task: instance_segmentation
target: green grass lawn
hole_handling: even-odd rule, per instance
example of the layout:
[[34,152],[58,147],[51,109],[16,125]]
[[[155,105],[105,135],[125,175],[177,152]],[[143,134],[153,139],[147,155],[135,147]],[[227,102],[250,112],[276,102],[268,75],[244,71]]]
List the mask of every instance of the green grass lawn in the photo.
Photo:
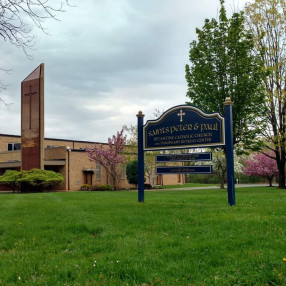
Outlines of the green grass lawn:
[[162,285],[286,285],[286,262],[282,262],[286,255],[286,191],[278,190],[274,188],[258,187],[260,188],[239,188],[236,193],[237,205],[233,207],[228,206],[226,190],[173,191],[145,192],[145,203],[137,204],[137,192],[85,192],[30,194],[0,194],[0,285]]

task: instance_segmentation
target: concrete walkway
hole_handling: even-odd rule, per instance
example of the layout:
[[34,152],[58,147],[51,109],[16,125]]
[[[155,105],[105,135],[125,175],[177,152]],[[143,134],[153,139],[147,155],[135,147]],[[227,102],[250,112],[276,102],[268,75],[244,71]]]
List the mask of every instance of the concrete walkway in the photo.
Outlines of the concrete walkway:
[[[178,191],[176,190],[181,191],[195,190],[212,189],[220,189],[220,187],[218,186],[207,186],[203,187],[186,187],[176,188],[160,189],[144,190],[147,191]],[[237,184],[236,183],[235,188],[248,187],[265,187],[270,186],[267,184]],[[227,184],[225,184],[225,190],[227,190]],[[272,186],[276,187],[277,185],[275,184]]]

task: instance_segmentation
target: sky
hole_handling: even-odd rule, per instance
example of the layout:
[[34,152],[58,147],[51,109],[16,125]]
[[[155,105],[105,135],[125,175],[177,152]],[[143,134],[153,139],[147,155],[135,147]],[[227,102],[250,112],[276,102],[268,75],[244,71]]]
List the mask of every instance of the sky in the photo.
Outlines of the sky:
[[[0,105],[0,133],[5,134],[20,135],[21,117],[21,81],[41,63],[45,64],[45,138],[69,139],[99,142],[107,142],[108,138],[120,131],[123,125],[137,125],[137,111],[142,110],[145,115],[144,120],[154,119],[154,110],[163,112],[174,106],[184,104],[189,99],[186,97],[187,85],[185,78],[185,65],[188,64],[189,44],[196,39],[195,28],[202,27],[206,18],[218,18],[219,0],[147,0],[143,1],[121,0],[70,0],[71,7],[65,6],[65,12],[56,16],[61,21],[46,20],[44,25],[49,34],[43,33],[34,27],[32,31],[35,36],[35,45],[29,52],[34,58],[29,60],[21,50],[1,39],[0,51],[2,55],[0,62],[0,68],[10,69],[10,73],[0,72],[0,80],[7,85],[7,89],[0,92],[0,96],[8,105]],[[225,6],[229,14],[242,8],[247,0],[225,0]]]

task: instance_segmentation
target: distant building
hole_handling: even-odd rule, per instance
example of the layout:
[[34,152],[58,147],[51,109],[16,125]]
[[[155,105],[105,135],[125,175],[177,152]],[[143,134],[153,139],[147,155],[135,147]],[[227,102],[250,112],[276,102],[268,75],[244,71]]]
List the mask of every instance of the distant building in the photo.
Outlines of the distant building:
[[[95,185],[110,184],[111,182],[102,166],[89,160],[85,150],[86,147],[90,147],[96,144],[105,144],[96,142],[71,140],[44,138],[44,169],[54,171],[60,173],[64,176],[64,183],[56,188],[60,190],[79,190],[83,184]],[[21,136],[4,134],[0,134],[0,176],[8,169],[17,170],[21,171]],[[160,175],[156,176],[155,183],[157,185],[175,185],[184,183],[184,175]],[[124,164],[120,164],[120,187],[125,188],[133,187],[128,182],[126,176],[126,169]]]

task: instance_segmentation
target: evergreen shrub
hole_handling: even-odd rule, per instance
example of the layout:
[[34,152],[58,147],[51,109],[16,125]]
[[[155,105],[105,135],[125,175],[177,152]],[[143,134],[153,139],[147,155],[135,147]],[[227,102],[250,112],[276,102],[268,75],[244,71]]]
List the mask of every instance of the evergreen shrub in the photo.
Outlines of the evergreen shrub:
[[51,190],[55,186],[65,181],[62,175],[53,171],[37,169],[32,169],[28,171],[21,171],[7,170],[0,178],[0,184],[10,187],[13,191],[17,190],[23,193],[39,192],[43,192],[45,190]]

